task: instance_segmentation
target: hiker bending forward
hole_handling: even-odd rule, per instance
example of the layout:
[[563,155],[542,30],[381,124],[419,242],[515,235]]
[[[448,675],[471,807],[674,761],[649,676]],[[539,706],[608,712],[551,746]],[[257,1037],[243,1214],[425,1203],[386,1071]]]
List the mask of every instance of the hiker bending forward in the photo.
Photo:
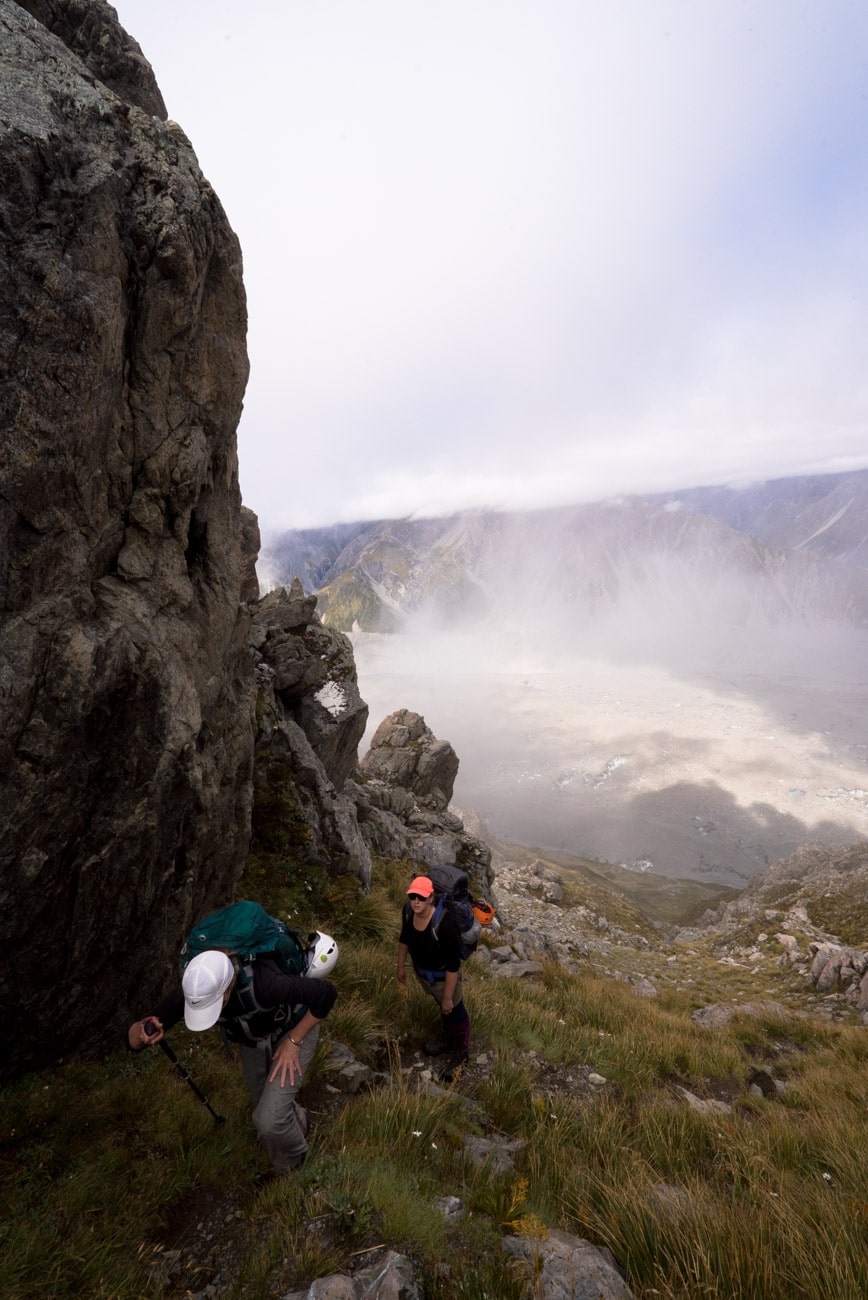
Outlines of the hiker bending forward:
[[226,1039],[239,1045],[244,1075],[254,1103],[253,1121],[259,1141],[279,1174],[302,1165],[307,1151],[308,1116],[295,1099],[304,1073],[315,1052],[319,1022],[330,1012],[337,995],[334,985],[322,979],[286,974],[269,958],[256,958],[243,965],[222,951],[208,950],[193,958],[184,971],[182,982],[159,1002],[151,1016],[133,1023],[128,1030],[128,1044],[134,1051],[158,1042],[183,1016],[188,1029],[199,1032],[218,1024]]
[[460,961],[460,938],[454,918],[446,909],[435,919],[436,907],[433,882],[428,877],[419,876],[412,881],[407,891],[409,905],[404,910],[397,957],[396,976],[401,985],[406,982],[405,960],[409,952],[416,977],[421,985],[440,1005],[442,1035],[425,1043],[422,1050],[428,1055],[438,1055],[447,1051],[453,1054],[442,1076],[450,1076],[452,1071],[468,1054],[471,1024],[469,1015],[464,1003]]

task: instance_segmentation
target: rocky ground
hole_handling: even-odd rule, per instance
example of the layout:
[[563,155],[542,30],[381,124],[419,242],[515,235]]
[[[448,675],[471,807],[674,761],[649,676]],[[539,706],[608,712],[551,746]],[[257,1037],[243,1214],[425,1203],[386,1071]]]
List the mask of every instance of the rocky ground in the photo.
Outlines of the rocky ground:
[[[732,902],[709,913],[691,928],[671,927],[654,939],[613,898],[610,912],[562,904],[569,873],[517,851],[515,861],[493,857],[494,896],[500,918],[508,924],[511,943],[484,959],[504,966],[504,975],[529,957],[553,957],[568,969],[591,968],[603,976],[627,980],[641,993],[653,997],[666,988],[695,993],[697,1002],[725,968],[728,986],[738,1000],[741,989],[753,997],[759,980],[769,986],[763,991],[786,1006],[840,1020],[868,1023],[868,930],[861,944],[846,943],[819,922],[824,916],[837,914],[858,915],[859,905],[868,912],[868,845],[805,848],[774,866]],[[610,918],[612,913],[621,917],[620,924]]]

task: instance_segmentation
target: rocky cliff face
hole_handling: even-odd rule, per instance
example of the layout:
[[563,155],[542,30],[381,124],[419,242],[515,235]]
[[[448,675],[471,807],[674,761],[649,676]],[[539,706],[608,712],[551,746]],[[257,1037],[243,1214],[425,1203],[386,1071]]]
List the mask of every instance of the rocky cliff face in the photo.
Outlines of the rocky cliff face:
[[317,597],[306,595],[297,578],[288,591],[277,587],[253,607],[252,643],[258,684],[253,817],[253,849],[326,868],[330,874],[349,873],[370,884],[372,855],[407,861],[422,870],[433,865],[457,865],[470,873],[475,889],[484,893],[489,883],[490,851],[448,806],[460,760],[449,743],[435,737],[421,716],[404,708],[390,715],[377,728],[367,755],[358,763],[358,746],[366,727],[368,709],[359,692],[350,638],[322,625],[316,611]]
[[244,553],[235,435],[247,375],[245,302],[238,243],[180,128],[167,121],[150,68],[103,0],[0,2],[0,128],[3,132],[0,219],[3,245],[0,331],[4,381],[0,451],[0,769],[0,822],[3,1068],[8,1070],[102,1043],[127,1020],[128,1007],[161,987],[189,916],[228,896],[242,864],[249,831],[254,723],[254,668],[248,641],[250,562]]

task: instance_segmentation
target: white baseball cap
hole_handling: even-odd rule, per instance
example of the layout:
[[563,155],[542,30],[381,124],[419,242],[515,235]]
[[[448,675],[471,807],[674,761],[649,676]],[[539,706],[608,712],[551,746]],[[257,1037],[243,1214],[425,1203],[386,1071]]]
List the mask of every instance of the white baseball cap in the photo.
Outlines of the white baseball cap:
[[190,1030],[201,1031],[213,1026],[219,1018],[223,1007],[223,995],[232,983],[235,973],[232,962],[225,953],[215,950],[208,950],[193,958],[185,969],[182,979],[182,985],[185,1001],[184,1015],[185,1023]]

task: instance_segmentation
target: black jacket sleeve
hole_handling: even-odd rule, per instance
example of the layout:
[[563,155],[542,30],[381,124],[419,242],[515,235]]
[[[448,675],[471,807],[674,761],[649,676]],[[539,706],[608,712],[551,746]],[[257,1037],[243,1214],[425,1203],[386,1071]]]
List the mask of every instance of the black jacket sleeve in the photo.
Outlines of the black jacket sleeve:
[[257,1000],[264,1006],[277,1006],[284,1003],[294,1006],[303,1003],[318,1020],[324,1019],[330,1012],[337,998],[337,989],[329,981],[285,974],[272,962],[265,960],[256,962],[253,969],[254,989]]
[[[328,981],[284,974],[273,962],[266,959],[255,962],[253,969],[254,990],[257,1002],[264,1008],[278,1007],[285,1004],[291,1007],[305,1006],[317,1020],[322,1020],[329,1014],[337,998],[337,988]],[[182,987],[178,984],[160,1000],[150,1013],[160,1021],[166,1033],[183,1019],[185,1005]],[[241,1006],[231,1000],[225,1011],[228,1016],[241,1013]]]
[[184,1011],[184,997],[180,983],[163,997],[151,1013],[162,1022],[164,1030],[168,1031],[182,1019]]
[[[142,1018],[146,1019],[152,1016],[158,1019],[166,1032],[174,1026],[182,1018],[184,1009],[184,998],[180,983],[170,993],[165,995],[150,1012]],[[137,1052],[145,1049],[130,1047],[128,1036],[125,1033],[125,1042],[128,1050]]]

